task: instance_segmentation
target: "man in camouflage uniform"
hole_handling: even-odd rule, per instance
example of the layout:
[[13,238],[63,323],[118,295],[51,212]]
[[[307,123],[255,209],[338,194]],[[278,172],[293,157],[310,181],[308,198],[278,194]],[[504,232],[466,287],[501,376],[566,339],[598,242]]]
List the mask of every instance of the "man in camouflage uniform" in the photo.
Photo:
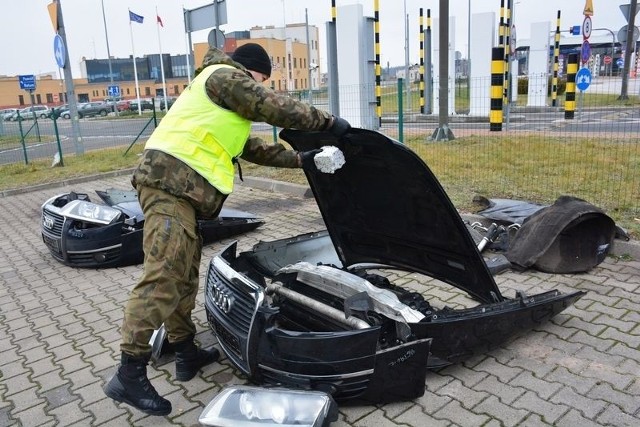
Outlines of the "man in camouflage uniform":
[[104,388],[105,393],[114,400],[124,402],[152,415],[168,415],[171,411],[171,402],[159,396],[147,377],[146,369],[151,353],[150,340],[152,333],[164,323],[168,339],[176,351],[176,378],[181,381],[188,381],[197,374],[200,368],[217,360],[219,356],[217,349],[203,350],[194,343],[196,328],[191,318],[198,290],[202,241],[197,229],[197,218],[216,218],[233,186],[234,164],[237,157],[262,165],[293,168],[300,167],[315,153],[294,152],[277,143],[271,144],[249,134],[251,122],[266,122],[277,127],[316,131],[326,130],[339,137],[348,132],[350,127],[346,121],[309,105],[275,93],[261,84],[270,77],[271,65],[267,52],[257,44],[249,43],[238,48],[231,57],[216,49],[208,50],[198,74],[177,100],[147,142],[140,162],[132,177],[132,184],[137,190],[145,218],[143,245],[145,255],[143,275],[131,293],[125,310],[122,328],[121,363],[115,375]]

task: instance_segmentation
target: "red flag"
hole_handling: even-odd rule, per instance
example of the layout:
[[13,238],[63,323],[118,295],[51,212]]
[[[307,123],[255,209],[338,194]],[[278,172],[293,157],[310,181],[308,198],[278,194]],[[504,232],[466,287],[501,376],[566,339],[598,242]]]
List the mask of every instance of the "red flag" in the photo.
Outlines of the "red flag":
[[160,24],[161,27],[163,27],[163,23],[159,15],[157,15],[157,23]]

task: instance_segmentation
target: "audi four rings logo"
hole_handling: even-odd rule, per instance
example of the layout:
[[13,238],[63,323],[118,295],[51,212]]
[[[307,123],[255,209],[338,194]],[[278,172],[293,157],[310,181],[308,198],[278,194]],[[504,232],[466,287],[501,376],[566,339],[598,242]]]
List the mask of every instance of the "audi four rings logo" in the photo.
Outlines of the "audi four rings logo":
[[43,216],[43,221],[42,219],[43,225],[44,227],[50,230],[53,229],[54,225],[54,219],[48,216],[44,215]]
[[227,294],[225,290],[215,284],[214,284],[212,288],[212,298],[215,305],[222,311],[227,314],[231,311],[232,303],[232,297]]

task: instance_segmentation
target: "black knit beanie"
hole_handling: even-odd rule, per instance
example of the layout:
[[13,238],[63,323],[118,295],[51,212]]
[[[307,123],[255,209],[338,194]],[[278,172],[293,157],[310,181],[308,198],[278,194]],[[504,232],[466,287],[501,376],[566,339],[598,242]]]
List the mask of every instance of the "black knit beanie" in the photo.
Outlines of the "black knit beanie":
[[254,43],[247,43],[237,48],[231,57],[235,61],[241,64],[249,70],[256,71],[266,75],[266,76],[270,77],[271,73],[271,62],[269,56],[263,47]]

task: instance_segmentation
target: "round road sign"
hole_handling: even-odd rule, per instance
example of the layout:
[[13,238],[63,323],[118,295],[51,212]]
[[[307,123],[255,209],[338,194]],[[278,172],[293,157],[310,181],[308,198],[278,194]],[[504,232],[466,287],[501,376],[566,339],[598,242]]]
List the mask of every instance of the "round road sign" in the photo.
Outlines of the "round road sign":
[[54,51],[54,56],[57,64],[59,68],[64,68],[66,59],[66,50],[65,45],[61,36],[57,34],[54,37],[54,45],[53,43]]
[[612,63],[612,57],[607,55],[605,56],[604,56],[603,60],[604,64],[608,64],[607,65]]
[[584,40],[582,44],[581,51],[581,59],[583,63],[585,63],[589,61],[591,54],[591,49],[590,44],[588,40]]
[[590,85],[592,77],[591,73],[588,68],[581,68],[577,73],[575,77],[576,86],[578,90],[583,91],[587,90]]
[[587,39],[590,37],[592,30],[592,21],[590,16],[585,16],[585,18],[582,25],[582,34],[585,39]]

